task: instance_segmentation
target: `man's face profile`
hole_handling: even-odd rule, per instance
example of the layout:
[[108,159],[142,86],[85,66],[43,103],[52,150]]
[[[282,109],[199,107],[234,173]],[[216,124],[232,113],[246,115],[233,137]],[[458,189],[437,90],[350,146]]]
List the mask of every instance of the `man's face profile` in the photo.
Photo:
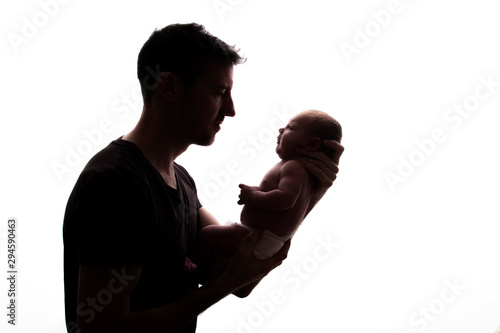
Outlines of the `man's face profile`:
[[206,69],[200,76],[192,87],[186,91],[187,96],[186,101],[182,106],[183,120],[188,138],[195,144],[205,146],[211,145],[214,142],[216,133],[220,130],[220,126],[226,116],[233,117],[235,114],[231,93],[233,82],[233,66],[230,64],[218,64],[213,62],[208,64]]

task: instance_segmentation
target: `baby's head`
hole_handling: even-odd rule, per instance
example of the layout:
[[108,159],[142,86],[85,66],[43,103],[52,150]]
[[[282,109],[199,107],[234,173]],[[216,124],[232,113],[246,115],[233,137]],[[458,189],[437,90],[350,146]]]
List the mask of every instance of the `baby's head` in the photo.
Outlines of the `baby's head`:
[[297,115],[303,115],[308,118],[310,122],[309,125],[311,135],[317,137],[321,140],[321,144],[318,149],[319,151],[323,151],[330,157],[332,157],[334,153],[333,149],[322,144],[322,140],[334,140],[341,144],[342,134],[342,128],[339,122],[328,114],[324,112],[316,110],[308,110],[300,113]]
[[276,150],[281,159],[289,159],[293,157],[296,147],[302,147],[310,151],[321,151],[326,153],[329,157],[333,156],[334,150],[322,144],[324,139],[332,139],[340,143],[342,136],[342,128],[338,121],[326,113],[318,110],[308,110],[302,112],[291,118],[286,127],[279,129],[278,143]]

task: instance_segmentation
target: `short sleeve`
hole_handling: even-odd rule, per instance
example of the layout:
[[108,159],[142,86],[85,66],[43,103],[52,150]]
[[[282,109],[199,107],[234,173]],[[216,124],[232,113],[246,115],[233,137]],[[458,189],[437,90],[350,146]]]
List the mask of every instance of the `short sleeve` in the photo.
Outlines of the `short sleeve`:
[[81,187],[75,207],[74,216],[75,238],[81,265],[128,264],[143,262],[143,257],[140,234],[141,224],[146,220],[145,198],[136,182],[115,172],[104,172],[93,176]]

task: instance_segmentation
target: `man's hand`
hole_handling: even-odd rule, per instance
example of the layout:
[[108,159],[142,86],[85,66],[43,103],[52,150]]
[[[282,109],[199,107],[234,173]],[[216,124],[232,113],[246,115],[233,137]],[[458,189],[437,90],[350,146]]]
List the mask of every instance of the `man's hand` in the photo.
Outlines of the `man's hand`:
[[332,185],[336,178],[339,169],[338,167],[340,158],[345,148],[341,144],[334,140],[323,140],[323,145],[330,147],[335,151],[333,155],[330,159],[325,153],[318,151],[308,151],[302,148],[297,148],[296,151],[297,154],[294,158],[302,163],[307,170],[313,174],[318,181],[313,190],[313,196],[307,210],[306,215],[309,213],[319,200],[323,197],[326,192]]
[[331,147],[334,151],[333,157],[329,158],[325,153],[318,151],[308,151],[302,148],[297,148],[296,151],[297,154],[295,159],[301,162],[307,170],[313,174],[319,182],[319,186],[325,192],[333,183],[339,170],[338,166],[340,158],[345,148],[341,144],[334,140],[323,140],[323,144],[328,147]]
[[[229,289],[231,294],[245,286],[251,285],[250,289],[245,292],[248,294],[258,282],[272,270],[281,264],[286,257],[291,244],[290,240],[285,243],[280,251],[274,256],[266,260],[258,260],[253,255],[253,248],[262,235],[262,230],[251,232],[242,240],[237,250],[232,256],[222,274],[214,281],[214,285],[218,286],[226,290]],[[244,297],[244,295],[238,297]]]
[[238,204],[242,205],[244,204],[251,203],[252,197],[254,192],[259,191],[259,187],[255,186],[249,186],[242,184],[239,185],[239,186],[241,190],[239,197],[240,198],[238,202]]

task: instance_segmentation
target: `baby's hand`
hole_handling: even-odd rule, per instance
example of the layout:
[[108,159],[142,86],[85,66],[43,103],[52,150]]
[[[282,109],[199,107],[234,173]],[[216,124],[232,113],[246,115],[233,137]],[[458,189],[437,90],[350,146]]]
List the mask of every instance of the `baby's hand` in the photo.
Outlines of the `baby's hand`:
[[259,187],[255,186],[249,186],[242,184],[239,185],[239,186],[241,190],[239,197],[241,199],[237,202],[241,205],[249,203],[251,200],[254,192],[259,191]]

